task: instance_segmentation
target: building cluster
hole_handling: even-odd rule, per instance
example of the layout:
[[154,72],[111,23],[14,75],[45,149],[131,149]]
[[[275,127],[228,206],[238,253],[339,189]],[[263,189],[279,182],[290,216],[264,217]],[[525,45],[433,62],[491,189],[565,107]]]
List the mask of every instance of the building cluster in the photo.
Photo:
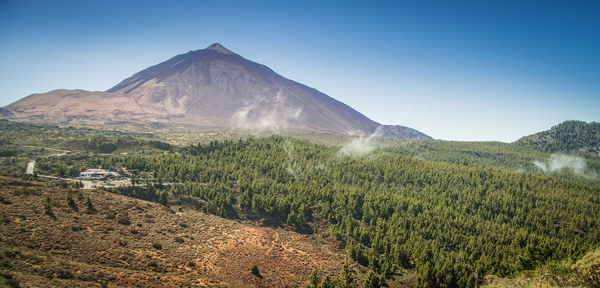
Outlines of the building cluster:
[[117,173],[118,172],[102,169],[88,169],[80,173],[79,179],[90,180],[101,180],[105,181],[110,180],[117,180],[123,177]]
[[130,177],[134,175],[131,171],[123,170],[117,172],[109,170],[103,169],[88,169],[80,173],[79,179],[85,182],[91,182],[89,187],[93,188],[102,187],[109,187],[128,186],[132,185]]

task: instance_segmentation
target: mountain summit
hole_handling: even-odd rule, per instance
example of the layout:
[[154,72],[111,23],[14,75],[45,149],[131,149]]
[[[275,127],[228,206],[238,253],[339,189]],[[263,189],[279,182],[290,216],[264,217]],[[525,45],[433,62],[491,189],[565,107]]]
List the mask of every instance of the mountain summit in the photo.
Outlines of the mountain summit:
[[206,48],[206,50],[213,50],[221,53],[228,54],[236,54],[234,53],[223,46],[219,43],[214,43]]
[[[346,134],[372,134],[381,125],[342,103],[312,88],[285,78],[263,65],[248,60],[229,50],[218,42],[203,49],[176,56],[166,61],[143,70],[126,79],[104,92],[92,92],[81,90],[57,90],[42,94],[31,95],[5,107],[7,118],[53,122],[100,122],[104,123],[119,122],[158,122],[171,125],[188,124],[209,127],[233,128],[253,130],[289,131]],[[413,129],[401,126],[384,126],[384,136],[425,139],[430,137]]]

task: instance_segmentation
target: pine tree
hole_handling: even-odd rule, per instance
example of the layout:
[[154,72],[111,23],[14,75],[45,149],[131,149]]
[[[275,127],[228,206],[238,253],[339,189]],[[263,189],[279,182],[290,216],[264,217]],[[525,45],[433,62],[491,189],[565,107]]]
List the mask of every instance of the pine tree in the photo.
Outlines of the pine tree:
[[261,277],[260,276],[260,274],[258,266],[256,264],[252,266],[250,270],[250,271],[253,275]]
[[52,214],[52,210],[51,199],[49,195],[47,194],[43,201],[43,206],[46,214],[50,215]]
[[328,275],[321,281],[320,288],[336,288],[337,284],[338,284],[336,280],[333,279]]
[[319,288],[319,282],[321,281],[321,277],[318,276],[318,270],[316,266],[312,271],[311,274],[310,278],[310,282],[307,288]]
[[159,203],[164,204],[162,205],[168,206],[168,192],[166,191],[162,191],[164,192],[160,193],[159,199]]
[[369,271],[364,282],[364,288],[379,288],[381,285],[379,276],[372,270],[369,270]]
[[358,287],[356,280],[353,275],[352,271],[349,267],[348,261],[346,260],[342,267],[342,269],[338,277],[338,287],[343,288],[353,288]]
[[74,209],[76,208],[76,204],[73,198],[71,189],[70,188],[67,192],[66,201],[68,206],[72,207]]
[[88,194],[85,199],[85,204],[88,212],[92,212],[95,211],[95,207],[94,207],[90,196]]

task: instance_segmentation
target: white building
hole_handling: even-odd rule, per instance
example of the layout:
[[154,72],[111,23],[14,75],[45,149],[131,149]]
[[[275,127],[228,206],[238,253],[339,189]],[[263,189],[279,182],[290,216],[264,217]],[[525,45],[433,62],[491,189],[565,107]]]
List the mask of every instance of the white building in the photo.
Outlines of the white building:
[[87,169],[86,171],[80,172],[80,174],[79,178],[83,179],[96,180],[104,180],[114,178],[118,178],[119,174],[116,172],[108,170],[102,169]]

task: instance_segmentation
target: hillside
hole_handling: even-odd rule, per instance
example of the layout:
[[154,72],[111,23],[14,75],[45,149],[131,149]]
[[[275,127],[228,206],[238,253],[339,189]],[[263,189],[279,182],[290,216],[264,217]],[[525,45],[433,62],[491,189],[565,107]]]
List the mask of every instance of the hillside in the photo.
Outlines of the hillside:
[[[143,185],[108,188],[96,192],[73,190],[73,195],[83,193],[76,203],[79,214],[70,216],[63,184],[33,182],[8,178],[2,186],[8,193],[3,199],[4,205],[26,202],[0,211],[15,211],[1,223],[6,234],[1,239],[25,238],[21,233],[20,211],[33,211],[24,219],[46,219],[43,211],[24,207],[43,207],[45,193],[50,190],[58,221],[100,220],[95,215],[126,210],[132,224],[125,228],[113,219],[107,220],[121,236],[132,229],[147,231],[152,243],[135,243],[133,251],[152,252],[154,241],[159,241],[163,250],[169,252],[152,264],[136,258],[124,268],[149,267],[166,267],[179,274],[178,253],[169,243],[188,244],[201,251],[180,254],[201,255],[213,249],[184,236],[205,239],[193,234],[205,228],[185,224],[198,229],[192,231],[177,226],[182,217],[192,217],[194,222],[209,221],[208,226],[226,225],[216,235],[231,235],[228,241],[240,244],[240,238],[254,239],[250,233],[230,234],[226,231],[246,227],[260,230],[267,240],[286,235],[299,245],[309,239],[313,248],[285,245],[305,252],[292,252],[311,259],[319,256],[311,253],[332,253],[337,256],[335,264],[319,266],[320,276],[336,274],[346,254],[357,278],[363,280],[367,274],[381,276],[392,288],[405,285],[424,287],[467,287],[485,275],[493,283],[518,275],[542,277],[548,267],[569,267],[600,245],[600,186],[573,178],[563,178],[556,175],[539,175],[504,168],[519,162],[521,156],[529,153],[527,148],[501,143],[471,143],[430,141],[400,142],[396,145],[418,145],[407,150],[395,150],[391,147],[379,148],[368,140],[356,138],[341,146],[317,144],[289,137],[273,136],[165,146],[161,140],[150,135],[5,123],[4,129],[9,138],[0,140],[15,153],[0,157],[0,174],[22,178],[28,160],[36,159],[35,172],[39,175],[75,175],[86,168],[125,169],[136,174],[132,181],[145,180]],[[283,272],[258,259],[260,268],[278,272],[263,273],[262,283],[249,285],[280,285],[278,278]],[[301,268],[288,264],[293,286],[313,268],[304,262]],[[73,146],[71,153],[56,156],[42,146],[50,143],[54,149],[66,149],[60,145],[87,144]],[[227,261],[228,257],[243,261],[240,255],[221,253],[222,258],[203,258],[208,265]],[[108,144],[114,144],[116,150],[108,153],[95,152],[97,138]],[[39,234],[26,239],[47,239],[49,243],[64,243],[54,234]],[[152,219],[167,219],[158,226],[146,225],[143,214],[158,213]],[[85,212],[85,194],[90,195],[98,214]],[[11,242],[5,248],[16,247],[26,252],[47,251]],[[208,280],[235,283],[224,273]],[[243,274],[249,268],[228,266],[225,270]],[[21,145],[10,139],[23,139],[23,143],[38,143],[35,149]],[[86,258],[77,261],[96,266],[114,262],[99,263]],[[35,273],[9,268],[9,274]],[[77,222],[66,222],[61,233]],[[42,274],[57,281],[58,274]],[[122,145],[133,141],[138,141],[138,146]],[[550,155],[540,151],[534,157]],[[401,155],[414,150],[415,156]],[[111,238],[114,246],[120,239]],[[255,254],[239,252],[249,257]]]
[[548,130],[524,137],[516,141],[517,145],[528,146],[541,151],[550,152],[575,153],[581,153],[596,156],[600,156],[600,123],[594,122],[587,123],[582,121],[566,121],[554,126]]
[[[202,213],[186,205],[173,205],[169,207],[155,203],[99,191],[88,191],[67,187],[57,182],[24,181],[19,179],[0,177],[0,258],[1,268],[0,287],[4,276],[15,280],[23,287],[99,287],[103,285],[161,287],[280,287],[305,283],[313,267],[319,267],[323,272],[335,274],[343,261],[343,253],[334,242],[316,239],[293,232],[245,224]],[[260,270],[261,278],[250,274],[251,264],[256,264]],[[45,201],[49,201],[49,210],[45,209]],[[89,196],[92,208],[86,204]]]
[[77,124],[97,126],[107,124],[119,126],[134,123],[156,123],[169,126],[191,125],[205,127],[260,131],[323,133],[351,135],[361,134],[366,135],[373,134],[380,125],[384,136],[417,139],[431,139],[426,135],[413,129],[398,125],[382,125],[372,120],[345,104],[303,84],[284,78],[265,66],[243,58],[216,42],[205,49],[188,52],[143,70],[124,80],[105,92],[61,89],[45,93],[31,95],[2,108],[0,115],[6,119],[43,123]]

